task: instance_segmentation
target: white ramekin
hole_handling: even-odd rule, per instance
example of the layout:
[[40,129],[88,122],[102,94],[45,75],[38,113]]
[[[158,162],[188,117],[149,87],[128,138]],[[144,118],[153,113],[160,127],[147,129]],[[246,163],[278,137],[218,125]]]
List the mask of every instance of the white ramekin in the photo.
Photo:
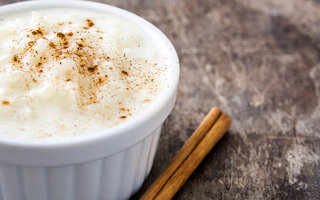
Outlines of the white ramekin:
[[10,139],[0,135],[0,200],[87,200],[110,199],[128,199],[133,193],[139,189],[151,169],[159,138],[162,124],[172,110],[176,98],[179,75],[179,62],[175,49],[163,33],[150,23],[134,14],[115,7],[99,3],[80,1],[32,1],[12,4],[0,7],[0,15],[5,15],[23,10],[59,7],[70,8],[82,8],[95,11],[113,14],[125,18],[140,28],[153,39],[168,56],[169,69],[167,75],[167,85],[155,101],[144,111],[138,116],[119,125],[98,133],[73,138],[56,140],[24,141]]

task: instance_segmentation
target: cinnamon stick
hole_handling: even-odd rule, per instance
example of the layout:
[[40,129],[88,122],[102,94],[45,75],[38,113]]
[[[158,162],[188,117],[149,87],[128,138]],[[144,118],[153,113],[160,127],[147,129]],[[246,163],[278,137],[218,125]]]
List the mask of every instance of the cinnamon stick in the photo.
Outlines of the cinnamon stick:
[[221,111],[220,109],[215,107],[211,109],[211,110],[204,119],[197,129],[196,129],[192,135],[184,145],[178,152],[165,170],[140,199],[143,200],[147,200],[154,199],[154,198],[160,191],[183,162],[188,156],[196,147],[209,130],[219,117],[221,115]]
[[157,195],[151,199],[157,200],[172,199],[176,193],[183,185],[189,177],[215,145],[221,138],[229,128],[231,124],[231,118],[223,113],[205,136],[194,150],[181,165],[168,181]]

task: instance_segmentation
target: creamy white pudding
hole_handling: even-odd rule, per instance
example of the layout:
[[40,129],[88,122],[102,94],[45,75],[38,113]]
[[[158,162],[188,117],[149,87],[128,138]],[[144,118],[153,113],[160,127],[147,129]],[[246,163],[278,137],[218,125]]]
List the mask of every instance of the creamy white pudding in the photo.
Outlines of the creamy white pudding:
[[85,10],[61,8],[62,9],[48,9],[19,13],[7,16],[1,16],[0,27],[0,135],[25,139],[56,138],[70,137],[98,132],[114,126],[139,114],[156,98],[164,85],[166,68],[165,57],[152,40],[137,27],[119,17]]

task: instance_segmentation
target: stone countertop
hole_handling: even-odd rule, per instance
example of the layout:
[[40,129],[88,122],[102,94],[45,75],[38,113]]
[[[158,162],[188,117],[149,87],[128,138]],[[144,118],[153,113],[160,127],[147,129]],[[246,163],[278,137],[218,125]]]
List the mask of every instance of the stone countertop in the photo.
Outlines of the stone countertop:
[[[121,7],[142,16],[157,26],[170,38],[177,50],[181,64],[181,75],[178,99],[173,111],[164,125],[152,171],[142,188],[132,199],[138,199],[161,172],[198,125],[211,107],[218,106],[232,117],[233,123],[231,128],[177,194],[174,199],[196,200],[201,199],[320,199],[320,0],[314,0],[183,0],[120,0],[104,1],[100,1]],[[15,2],[12,0],[3,0],[0,4]]]

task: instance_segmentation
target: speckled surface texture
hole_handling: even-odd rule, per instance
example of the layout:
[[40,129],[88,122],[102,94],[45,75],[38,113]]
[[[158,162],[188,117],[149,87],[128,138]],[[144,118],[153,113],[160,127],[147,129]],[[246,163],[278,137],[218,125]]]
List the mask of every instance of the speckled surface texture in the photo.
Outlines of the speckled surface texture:
[[[320,0],[314,0],[154,0],[114,0],[112,1],[100,1],[127,9],[149,20],[162,30],[172,41],[178,52],[181,63],[181,77],[177,102],[173,111],[164,126],[152,171],[142,188],[133,199],[137,199],[156,178],[191,134],[212,106],[218,106],[233,118],[233,123],[229,132],[217,145],[174,198],[178,200],[219,199],[320,199]],[[14,1],[3,0],[0,5]]]

